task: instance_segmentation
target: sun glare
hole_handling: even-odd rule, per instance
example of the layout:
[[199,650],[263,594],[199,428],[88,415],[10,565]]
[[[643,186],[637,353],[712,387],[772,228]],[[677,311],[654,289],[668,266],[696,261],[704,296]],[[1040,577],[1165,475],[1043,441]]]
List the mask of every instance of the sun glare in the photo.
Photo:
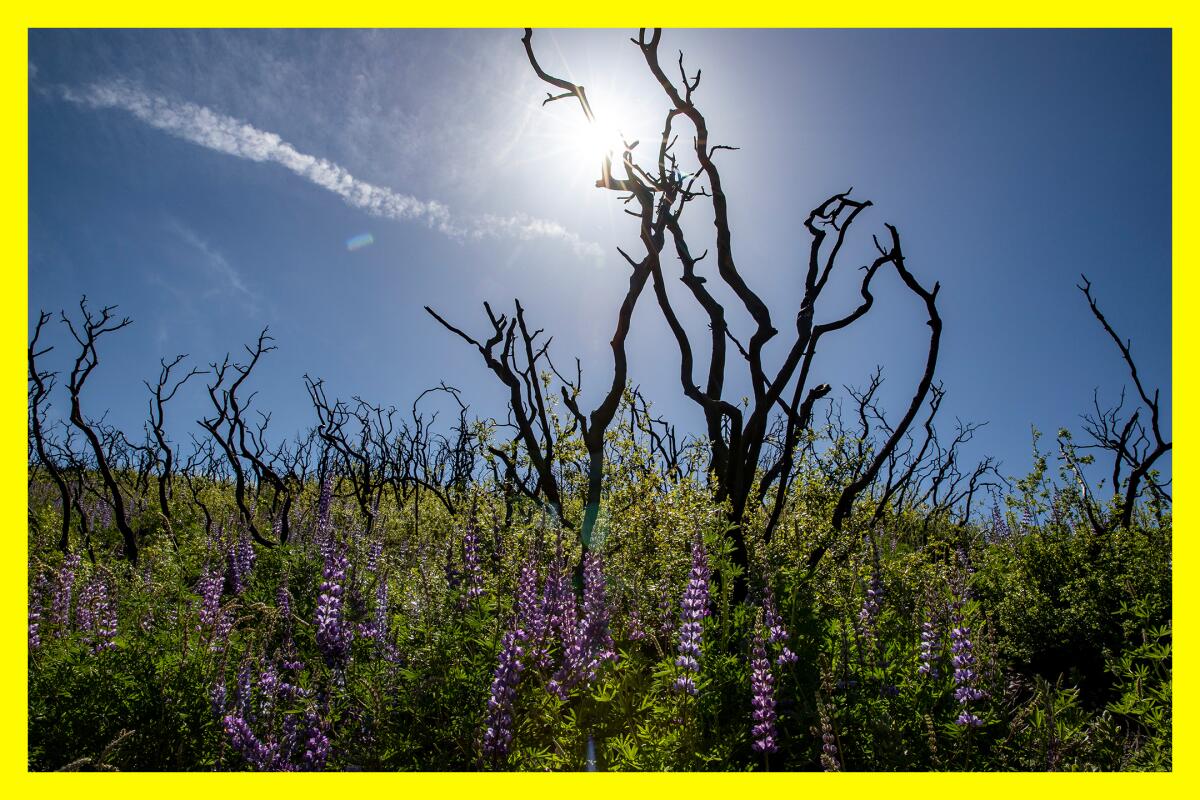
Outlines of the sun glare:
[[594,117],[591,121],[581,114],[573,115],[565,139],[564,143],[573,160],[589,171],[593,169],[599,170],[600,165],[605,157],[611,157],[615,162],[619,161],[626,142],[631,140],[629,131],[623,130],[618,121],[622,117],[612,113],[602,113],[593,109]]
[[624,141],[619,127],[606,117],[597,116],[593,121],[583,121],[576,145],[580,156],[590,160],[599,161],[607,156],[619,158],[624,146]]
[[641,140],[643,145],[634,152],[634,161],[644,160],[648,155],[645,151],[647,123],[644,113],[639,115],[637,105],[629,102],[620,92],[610,90],[598,92],[599,98],[591,98],[592,118],[588,118],[572,99],[555,118],[556,126],[552,133],[548,133],[549,145],[545,154],[552,157],[589,185],[601,178],[604,159],[611,158],[613,178],[623,179],[626,173],[620,162],[626,145]]

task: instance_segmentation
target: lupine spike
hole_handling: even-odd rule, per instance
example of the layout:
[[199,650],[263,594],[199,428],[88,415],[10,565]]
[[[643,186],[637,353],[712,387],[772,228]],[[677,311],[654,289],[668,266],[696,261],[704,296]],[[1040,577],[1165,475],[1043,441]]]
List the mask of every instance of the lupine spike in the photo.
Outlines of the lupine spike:
[[344,553],[331,551],[326,559],[316,613],[316,641],[326,663],[333,668],[343,668],[348,660],[353,632],[352,627],[346,624],[344,617],[344,597],[346,574],[350,563]]
[[752,750],[761,753],[772,753],[778,751],[774,689],[774,681],[761,632],[756,631],[753,641],[751,667],[752,713]]
[[694,678],[699,672],[699,660],[701,656],[702,634],[701,620],[706,616],[709,597],[707,557],[702,542],[698,539],[692,547],[692,567],[688,584],[681,603],[681,620],[675,665],[682,671],[674,683],[675,690],[696,696],[698,689]]

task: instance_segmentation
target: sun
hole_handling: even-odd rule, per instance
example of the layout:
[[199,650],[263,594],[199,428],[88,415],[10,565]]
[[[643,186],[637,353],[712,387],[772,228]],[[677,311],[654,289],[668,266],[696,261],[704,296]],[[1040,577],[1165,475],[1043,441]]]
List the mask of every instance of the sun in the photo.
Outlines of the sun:
[[635,113],[638,107],[627,102],[621,92],[607,91],[583,108],[571,98],[563,98],[564,113],[555,116],[553,132],[547,132],[547,146],[544,154],[553,158],[578,179],[585,180],[590,185],[603,178],[605,160],[609,159],[612,177],[619,180],[626,177],[621,161],[627,145],[633,145],[640,137],[636,133],[646,128],[645,116]]
[[619,161],[623,152],[626,140],[620,127],[613,118],[606,115],[596,115],[590,120],[581,114],[571,123],[563,142],[571,160],[589,173],[594,172],[598,178],[605,158],[615,162]]
[[580,159],[593,161],[598,164],[605,158],[619,159],[624,149],[625,141],[622,130],[611,118],[604,116],[597,116],[591,120],[582,119],[573,147]]

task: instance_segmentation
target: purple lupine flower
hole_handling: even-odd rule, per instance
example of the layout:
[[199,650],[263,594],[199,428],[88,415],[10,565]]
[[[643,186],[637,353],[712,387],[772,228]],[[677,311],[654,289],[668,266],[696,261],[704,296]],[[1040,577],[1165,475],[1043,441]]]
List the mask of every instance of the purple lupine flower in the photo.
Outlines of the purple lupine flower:
[[874,638],[874,626],[880,611],[880,603],[882,599],[883,591],[882,582],[879,575],[878,568],[873,567],[865,598],[859,612],[858,618],[864,637],[870,640]]
[[201,632],[207,629],[209,633],[208,643],[210,652],[221,652],[227,643],[234,621],[231,611],[223,607],[221,603],[225,582],[225,570],[222,562],[218,560],[206,566],[204,571],[195,588],[201,599],[198,615],[197,631]]
[[589,682],[594,680],[598,669],[603,663],[616,661],[615,645],[610,630],[610,618],[606,597],[606,589],[602,557],[590,551],[584,556],[584,588],[583,619],[581,623],[581,637],[587,657],[584,678]]
[[322,558],[326,559],[330,556],[334,541],[331,518],[333,483],[332,476],[328,473],[322,482],[318,502],[315,538]]
[[97,651],[116,648],[115,641],[118,631],[118,623],[117,608],[106,572],[101,584],[102,593],[99,595],[96,619],[97,625]]
[[288,586],[287,577],[286,575],[282,578],[276,594],[276,605],[279,617],[282,621],[284,626],[284,639],[290,638],[292,627],[292,598]]
[[30,595],[28,611],[28,644],[31,651],[39,649],[41,643],[40,628],[41,614],[45,596],[48,589],[49,581],[44,572],[39,572]]
[[982,720],[971,711],[971,703],[984,699],[988,695],[977,686],[979,676],[975,669],[977,663],[969,628],[966,624],[963,612],[963,599],[966,589],[960,586],[953,601],[952,612],[951,648],[955,687],[954,697],[961,707],[961,712],[955,723],[962,726],[977,727],[982,725]]
[[97,500],[90,506],[93,517],[92,527],[96,530],[106,529],[111,526],[113,517],[113,511],[110,504],[101,500]]
[[[328,723],[317,713],[309,701],[309,692],[295,685],[285,673],[300,665],[271,661],[256,676],[249,661],[242,665],[236,678],[232,707],[227,707],[224,682],[220,680],[214,685],[210,694],[214,712],[222,719],[223,727],[233,746],[252,768],[261,771],[289,771],[324,768],[329,752]],[[324,708],[324,699],[316,702]],[[298,707],[297,701],[307,703]]]
[[937,662],[938,654],[941,644],[934,620],[930,618],[923,622],[920,637],[920,645],[918,674],[928,676],[935,679],[939,677]]
[[841,766],[837,759],[838,751],[831,718],[827,708],[818,694],[817,702],[822,739],[822,754],[820,758],[823,770],[827,772],[840,771]]
[[240,595],[248,584],[248,580],[256,559],[256,555],[253,544],[247,531],[242,530],[238,536],[231,541],[227,555],[228,568],[226,573],[230,591],[233,595]]
[[751,674],[752,705],[753,709],[751,734],[753,738],[752,748],[755,752],[766,753],[776,752],[778,748],[776,741],[776,716],[773,684],[774,680],[761,633],[755,632],[752,649]]
[[548,691],[565,701],[571,688],[577,684],[585,662],[585,647],[579,623],[579,609],[571,574],[563,557],[560,537],[559,545],[546,582],[555,584],[549,600],[547,626],[551,635],[561,644],[562,662],[547,684]]
[[479,550],[478,537],[473,522],[466,527],[463,540],[464,554],[464,569],[467,581],[467,587],[466,599],[468,603],[484,594],[484,580],[479,558]]
[[51,604],[51,624],[55,626],[57,636],[64,636],[70,630],[72,595],[77,570],[82,560],[79,555],[72,553],[66,555],[56,577],[55,587]]
[[707,557],[702,543],[698,538],[692,549],[692,567],[688,584],[681,603],[681,620],[675,665],[683,672],[674,681],[674,689],[692,695],[697,695],[697,687],[693,676],[699,673],[699,659],[701,655],[702,631],[701,620],[706,616],[709,597]]
[[197,630],[214,626],[221,611],[221,601],[224,582],[224,570],[220,564],[211,564],[206,566],[195,588],[201,599],[199,611],[199,626]]
[[663,639],[669,639],[675,634],[675,620],[670,595],[665,584],[659,589],[658,616],[657,624],[658,630],[658,635]]
[[368,549],[366,565],[367,570],[373,575],[377,572],[379,563],[382,556],[383,546],[384,542],[382,536],[373,540]]
[[971,562],[969,552],[961,545],[955,548],[955,555],[958,572],[956,579],[959,597],[964,601],[972,597],[972,592],[969,585],[969,580],[976,572],[975,567]]
[[248,721],[253,722],[255,715],[251,701],[253,692],[253,678],[250,664],[247,662],[242,665],[238,672],[235,688],[234,706],[238,715]]
[[226,709],[227,695],[227,690],[223,677],[218,677],[210,689],[209,696],[213,715],[219,717],[224,717]]
[[353,629],[345,623],[343,597],[345,580],[349,562],[344,553],[332,552],[326,559],[316,613],[316,641],[326,663],[333,668],[344,667],[349,655]]
[[1011,531],[1004,516],[997,505],[994,505],[992,511],[992,532],[993,536],[996,540],[1000,540],[1010,537]]
[[222,608],[218,613],[212,631],[209,646],[210,652],[222,652],[228,643],[234,623],[234,615],[230,609]]
[[116,615],[109,596],[109,590],[105,574],[98,570],[85,585],[80,594],[76,612],[76,625],[83,635],[83,641],[96,653],[115,647],[116,624]]
[[524,666],[522,660],[524,653],[522,645],[526,635],[524,630],[517,628],[505,632],[502,641],[502,646],[490,691],[486,727],[483,737],[483,753],[497,763],[508,754],[513,737],[513,702]]
[[242,717],[231,714],[225,716],[223,720],[224,729],[233,746],[254,769],[261,771],[274,771],[280,769],[279,747],[277,743],[265,743],[256,736],[248,722]]
[[307,734],[305,740],[301,763],[302,768],[307,771],[323,771],[331,750],[331,746],[327,731],[328,725],[314,712],[310,709],[306,714],[306,722]]
[[562,539],[560,534],[554,555],[549,565],[543,587],[543,604],[547,618],[546,622],[548,631],[552,635],[556,635],[561,642],[568,640],[575,635],[576,608],[574,590],[562,548]]
[[538,583],[539,579],[536,559],[531,555],[522,566],[518,582],[516,605],[517,626],[525,631],[529,640],[536,646],[541,643],[548,623],[545,604],[538,594]]
[[640,641],[648,637],[644,624],[639,609],[636,604],[631,604],[627,618],[627,637],[632,641]]
[[259,718],[269,720],[276,705],[281,679],[274,663],[268,662],[263,669],[258,678],[259,698],[259,704],[257,714]]
[[763,598],[763,611],[764,623],[768,629],[768,642],[772,645],[780,645],[779,652],[775,659],[775,664],[781,667],[798,662],[798,656],[789,648],[788,643],[790,637],[775,604],[772,588],[768,579],[765,586]]
[[376,642],[378,652],[388,661],[395,661],[397,654],[393,641],[389,636],[389,586],[386,574],[377,578],[374,613],[371,621],[360,626],[360,632],[363,636]]

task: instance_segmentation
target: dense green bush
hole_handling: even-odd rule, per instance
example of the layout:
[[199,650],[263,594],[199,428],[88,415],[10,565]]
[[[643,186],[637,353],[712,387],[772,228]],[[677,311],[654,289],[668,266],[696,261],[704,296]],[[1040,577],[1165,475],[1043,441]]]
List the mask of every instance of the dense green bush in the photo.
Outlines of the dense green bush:
[[[869,528],[867,509],[853,519],[813,571],[804,558],[824,536],[835,493],[819,469],[802,473],[776,536],[764,543],[755,518],[747,526],[753,565],[749,601],[733,603],[729,533],[706,488],[691,480],[643,468],[614,476],[593,549],[603,557],[604,611],[615,658],[600,660],[591,674],[565,672],[570,640],[550,635],[538,664],[529,632],[522,632],[522,568],[536,566],[538,608],[589,614],[570,578],[581,546],[525,501],[506,509],[503,496],[481,482],[455,516],[428,497],[402,507],[385,504],[368,535],[353,503],[336,495],[323,518],[316,485],[308,487],[296,507],[293,539],[287,546],[250,548],[221,485],[206,488],[212,528],[182,499],[172,525],[149,529],[136,569],[117,558],[119,536],[99,524],[72,575],[56,547],[57,513],[46,491],[31,489],[29,709],[30,769],[261,769],[938,770],[1171,769],[1170,523],[1141,518],[1135,528],[1100,534],[1067,512],[1043,524],[1016,521],[1022,497],[1003,524],[955,525],[945,516],[908,510]],[[706,591],[693,696],[679,690],[681,599],[699,585]],[[756,751],[753,710],[765,695],[752,658],[756,635],[769,666],[774,751]],[[506,640],[525,648],[508,707],[493,711]],[[485,747],[489,723],[511,718],[512,745],[500,754]],[[558,574],[569,597],[550,607],[546,579]],[[105,602],[116,610],[116,638],[105,638]],[[547,687],[563,674],[577,676],[561,698]],[[344,654],[331,645],[331,630],[349,632]],[[63,610],[64,574],[73,594]],[[334,597],[339,628],[328,627]]]

